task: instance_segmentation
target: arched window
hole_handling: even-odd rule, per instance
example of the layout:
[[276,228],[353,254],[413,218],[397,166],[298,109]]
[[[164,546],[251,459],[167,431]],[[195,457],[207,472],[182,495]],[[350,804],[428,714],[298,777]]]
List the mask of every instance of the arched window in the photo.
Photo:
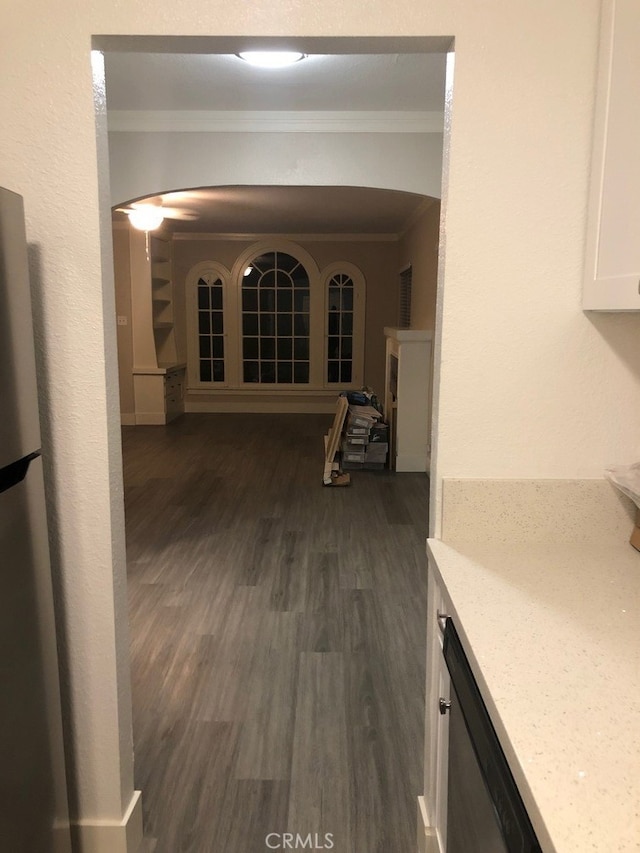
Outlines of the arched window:
[[197,284],[198,330],[199,355],[198,360],[199,369],[198,374],[200,382],[225,382],[224,344],[225,321],[223,305],[224,282],[216,273],[207,271],[199,277]]
[[346,384],[352,383],[353,365],[353,348],[354,286],[352,278],[344,273],[337,273],[329,280],[327,328],[327,384],[339,383]]
[[227,293],[229,272],[224,266],[213,261],[207,261],[196,264],[189,272],[186,280],[188,299],[188,371],[189,387],[196,388],[225,387],[229,385],[228,349],[227,338],[230,323]]
[[365,285],[363,274],[355,265],[342,261],[329,264],[321,272],[312,256],[304,247],[283,238],[270,238],[246,247],[236,258],[230,270],[218,261],[209,260],[196,263],[186,276],[188,328],[188,388],[196,394],[217,390],[239,395],[250,390],[256,394],[291,393],[302,390],[313,393],[361,387],[364,381]]
[[364,280],[361,271],[351,264],[334,263],[324,271],[325,293],[325,381],[326,387],[343,386],[361,387],[363,381],[365,305]]
[[241,284],[242,340],[242,375],[244,383],[275,384],[308,384],[310,372],[310,279],[305,267],[293,255],[280,251],[269,251],[254,257],[243,272]]

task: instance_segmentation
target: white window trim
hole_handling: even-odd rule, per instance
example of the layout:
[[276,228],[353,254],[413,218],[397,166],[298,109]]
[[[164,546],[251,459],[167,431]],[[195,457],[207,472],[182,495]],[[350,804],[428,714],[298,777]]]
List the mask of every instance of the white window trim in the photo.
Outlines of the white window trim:
[[[229,382],[228,361],[229,335],[229,320],[234,316],[230,313],[229,296],[229,289],[230,271],[223,265],[215,261],[206,260],[195,265],[189,270],[186,278],[187,318],[187,377],[189,389],[205,389],[213,391],[220,389],[227,389],[234,386]],[[197,293],[199,279],[207,273],[211,273],[220,278],[223,284],[224,351],[225,371],[225,382],[202,382],[199,377],[199,361],[200,361]]]
[[[236,387],[245,391],[269,390],[273,392],[282,393],[288,392],[298,394],[310,390],[323,388],[321,366],[318,361],[321,356],[323,326],[317,322],[322,310],[321,293],[319,289],[320,271],[313,257],[297,243],[286,239],[259,240],[246,249],[238,258],[232,268],[231,275],[232,287],[236,293],[236,328],[238,336],[236,351],[238,362],[237,383]],[[284,384],[272,383],[265,385],[258,383],[247,383],[243,382],[242,361],[242,312],[241,295],[243,272],[255,257],[268,252],[279,252],[286,253],[294,257],[304,266],[309,278],[309,363],[310,367],[309,382],[304,384],[288,383]]]
[[[324,389],[350,390],[362,388],[364,380],[365,323],[366,299],[366,289],[364,276],[360,269],[351,263],[335,261],[322,270],[321,282],[324,299],[323,338],[323,356],[322,360]],[[334,276],[341,273],[348,275],[353,282],[353,326],[352,349],[352,383],[328,383],[328,336],[329,284]]]

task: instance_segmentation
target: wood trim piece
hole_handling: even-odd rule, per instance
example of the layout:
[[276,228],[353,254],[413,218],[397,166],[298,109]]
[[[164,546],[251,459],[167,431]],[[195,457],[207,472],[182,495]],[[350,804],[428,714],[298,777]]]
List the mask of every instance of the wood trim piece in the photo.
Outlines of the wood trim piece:
[[325,458],[325,463],[333,463],[336,454],[348,409],[348,401],[346,397],[338,397],[335,417],[330,431],[326,449]]

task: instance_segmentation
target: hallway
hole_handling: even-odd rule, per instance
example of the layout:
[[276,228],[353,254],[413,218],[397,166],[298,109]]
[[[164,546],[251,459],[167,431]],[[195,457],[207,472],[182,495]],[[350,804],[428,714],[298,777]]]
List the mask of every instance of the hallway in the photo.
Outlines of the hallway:
[[123,438],[131,632],[136,787],[142,789],[148,850],[160,853],[261,853],[280,843],[274,833],[318,834],[316,848],[331,839],[336,853],[406,853],[416,847],[416,796],[422,792],[428,478],[424,475],[355,471],[349,488],[322,488],[322,436],[332,421],[327,415],[187,415],[167,427],[124,427]]

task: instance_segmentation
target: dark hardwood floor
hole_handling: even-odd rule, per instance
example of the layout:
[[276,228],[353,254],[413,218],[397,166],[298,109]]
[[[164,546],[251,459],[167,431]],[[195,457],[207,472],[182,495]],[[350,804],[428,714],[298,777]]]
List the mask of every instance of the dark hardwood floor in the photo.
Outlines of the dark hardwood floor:
[[316,849],[332,849],[337,853],[412,853],[416,848],[416,797],[422,792],[428,479],[426,475],[355,471],[350,488],[322,487],[322,437],[332,423],[329,415],[187,415],[167,427],[127,427],[123,432],[134,714],[136,787],[142,789],[148,851],[166,853],[266,853],[268,834],[288,832],[311,836]]

